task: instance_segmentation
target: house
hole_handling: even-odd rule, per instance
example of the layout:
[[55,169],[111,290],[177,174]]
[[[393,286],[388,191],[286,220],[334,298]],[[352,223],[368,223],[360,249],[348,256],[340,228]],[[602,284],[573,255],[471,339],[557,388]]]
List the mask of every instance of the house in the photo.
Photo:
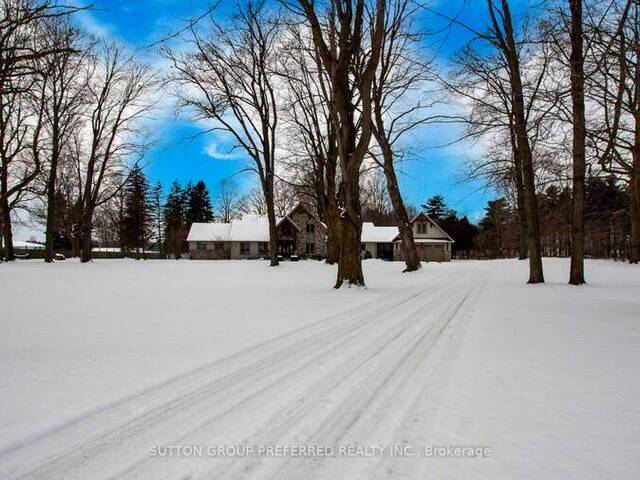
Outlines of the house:
[[[193,259],[236,259],[263,258],[269,256],[269,224],[266,216],[245,215],[240,219],[235,219],[228,223],[194,223],[191,227],[187,239],[189,246],[189,257]],[[304,204],[299,204],[285,216],[277,219],[278,254],[284,257],[290,257],[294,255],[301,257],[323,257],[326,253],[326,227]]]
[[[240,219],[235,219],[228,223],[193,223],[188,235],[189,255],[190,259],[240,259],[263,258],[269,256],[269,224],[266,216],[245,215]],[[285,216],[277,219],[278,247],[278,254],[285,258],[293,256],[318,258],[326,256],[326,225],[322,222],[303,204],[299,204]],[[422,261],[450,261],[452,238],[427,215],[419,214],[411,222],[419,255]],[[362,229],[361,246],[363,258],[375,258],[400,261],[404,259],[398,227],[388,226],[376,226],[372,223],[365,222]]]
[[[414,238],[419,256],[422,261],[451,261],[451,245],[454,241],[434,220],[424,213],[419,213],[411,221]],[[404,260],[401,238],[397,227],[380,227],[368,222],[364,222],[361,238],[363,257],[368,258],[377,258],[400,261]]]

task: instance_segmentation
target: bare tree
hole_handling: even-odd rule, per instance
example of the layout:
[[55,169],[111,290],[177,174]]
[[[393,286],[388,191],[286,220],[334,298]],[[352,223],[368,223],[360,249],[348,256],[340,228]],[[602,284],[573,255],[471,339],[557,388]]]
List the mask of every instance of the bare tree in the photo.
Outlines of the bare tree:
[[380,64],[374,79],[374,85],[372,90],[374,135],[381,152],[382,161],[378,160],[377,155],[373,157],[382,169],[386,177],[386,184],[400,233],[406,272],[418,270],[421,265],[414,240],[412,226],[399,187],[395,165],[399,158],[399,141],[403,135],[429,120],[424,115],[424,109],[428,106],[423,104],[419,97],[406,102],[408,96],[420,96],[427,80],[427,65],[421,62],[416,55],[418,37],[413,30],[413,16],[416,8],[411,0],[393,0],[389,2],[381,51]]
[[363,211],[363,216],[368,217],[369,221],[373,221],[376,225],[388,225],[388,220],[393,211],[387,186],[387,180],[385,174],[379,169],[374,169],[361,176],[361,200]]
[[337,165],[338,157],[335,130],[330,118],[330,81],[313,46],[312,40],[302,33],[305,29],[295,24],[290,30],[291,41],[287,44],[280,69],[287,86],[288,97],[283,109],[283,116],[286,124],[287,143],[284,147],[289,151],[289,157],[284,159],[283,163],[287,169],[288,180],[293,184],[298,192],[314,205],[319,217],[327,224],[327,244],[326,263],[331,264],[337,263],[339,258],[340,238],[340,215],[337,202]]
[[20,83],[28,82],[32,92],[28,95],[20,91],[23,87],[17,88],[0,96],[0,223],[4,248],[4,258],[8,261],[14,260],[12,230],[12,212],[28,192],[29,187],[40,172],[40,142],[43,120],[43,106],[45,99],[45,95],[42,89],[26,78],[21,78]]
[[376,71],[379,64],[385,27],[386,0],[378,0],[370,3],[364,0],[331,0],[326,11],[319,11],[317,5],[309,0],[299,0],[300,12],[306,19],[312,34],[315,49],[330,82],[330,121],[335,132],[340,171],[340,231],[341,245],[337,277],[335,288],[340,288],[345,282],[349,285],[364,285],[360,249],[362,225],[359,177],[364,158],[369,150],[372,133],[372,106],[371,94]]
[[60,164],[65,150],[72,146],[74,135],[81,127],[83,109],[86,105],[86,88],[91,72],[87,72],[87,59],[89,48],[81,45],[81,33],[65,18],[53,18],[46,22],[50,32],[50,41],[62,52],[48,56],[44,59],[46,75],[42,78],[47,99],[44,110],[45,118],[45,129],[48,137],[46,171],[46,183],[45,187],[47,208],[45,242],[45,262],[53,262],[54,258],[53,244],[56,221],[56,194]]
[[582,0],[569,0],[569,5],[571,17],[570,28],[571,53],[570,57],[571,81],[573,144],[572,148],[573,158],[573,187],[571,259],[569,283],[573,285],[580,285],[585,283],[584,272],[584,264],[585,242],[584,219],[586,156],[586,131],[584,85],[583,16]]
[[257,188],[253,188],[239,198],[237,205],[237,211],[243,214],[263,216],[267,214],[267,207],[265,199],[261,189]]
[[35,83],[42,71],[43,66],[40,61],[62,50],[56,46],[51,47],[46,41],[46,30],[43,24],[45,20],[67,16],[78,8],[72,7],[58,7],[53,1],[21,0],[1,0],[0,5],[0,189],[0,221],[4,246],[4,255],[7,260],[14,259],[12,233],[11,212],[22,200],[30,185],[40,173],[41,165],[38,146],[42,130],[42,91]]
[[71,14],[82,9],[82,7],[71,6],[60,4],[52,0],[0,0],[0,96],[10,93],[26,92],[25,85],[19,81],[20,78],[31,77],[39,72],[37,60],[60,53],[69,51],[67,46],[54,45],[46,41],[47,31],[43,23],[48,20],[67,17]]
[[237,184],[230,178],[223,178],[218,184],[217,204],[216,209],[219,213],[220,220],[224,223],[229,223],[235,217],[239,207],[239,194]]
[[278,114],[275,89],[276,76],[275,71],[281,26],[277,15],[269,13],[262,2],[247,0],[238,7],[228,23],[221,23],[211,18],[212,35],[205,37],[192,26],[190,41],[193,51],[180,55],[169,48],[163,50],[165,56],[171,60],[174,71],[172,79],[178,86],[177,95],[183,107],[192,110],[198,119],[215,120],[216,126],[209,131],[226,131],[253,162],[251,169],[258,175],[267,208],[271,265],[278,266],[276,217],[274,203],[274,192]]
[[603,119],[587,131],[590,143],[595,149],[599,164],[604,171],[618,176],[628,182],[630,199],[631,234],[630,263],[640,262],[640,5],[635,0],[626,0],[621,2],[614,2],[601,22],[589,25],[589,30],[592,37],[594,72],[587,80],[587,89],[589,101],[595,103]]
[[82,244],[81,262],[89,262],[92,258],[92,240],[93,216],[97,207],[108,201],[120,191],[127,177],[124,173],[126,161],[134,165],[141,159],[146,149],[147,145],[140,129],[140,123],[151,108],[152,100],[150,96],[155,81],[153,73],[147,65],[125,55],[119,47],[113,44],[102,44],[98,49],[95,60],[96,64],[88,89],[88,99],[90,103],[89,116],[87,124],[87,144],[76,160],[79,182],[82,186],[80,195]]
[[536,194],[536,186],[532,150],[529,132],[525,92],[523,86],[521,47],[517,41],[508,0],[487,0],[491,28],[488,34],[481,36],[497,51],[504,61],[509,84],[514,138],[516,150],[522,177],[523,197],[528,227],[529,275],[528,283],[543,283],[544,279],[541,252],[539,215]]

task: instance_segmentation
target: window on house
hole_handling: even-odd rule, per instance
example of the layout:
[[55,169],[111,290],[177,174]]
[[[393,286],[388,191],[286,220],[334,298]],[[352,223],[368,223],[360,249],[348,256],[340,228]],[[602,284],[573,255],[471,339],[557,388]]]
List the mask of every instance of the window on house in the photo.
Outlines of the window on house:
[[424,234],[427,233],[427,224],[425,223],[418,223],[418,227],[417,225],[419,235],[420,234]]
[[217,252],[219,252],[223,250],[224,248],[224,244],[221,242],[216,242],[214,247]]
[[197,242],[196,245],[197,250],[206,250],[207,246],[207,242]]
[[250,253],[250,243],[248,242],[241,242],[240,245],[240,254],[243,255],[249,255]]
[[306,254],[314,254],[315,252],[315,244],[311,242],[307,242],[309,243],[306,243]]
[[308,223],[306,226],[306,232],[309,233],[314,233],[315,229],[315,225],[312,223]]
[[259,245],[259,254],[262,255],[266,254],[268,249],[268,243],[266,242],[260,242]]

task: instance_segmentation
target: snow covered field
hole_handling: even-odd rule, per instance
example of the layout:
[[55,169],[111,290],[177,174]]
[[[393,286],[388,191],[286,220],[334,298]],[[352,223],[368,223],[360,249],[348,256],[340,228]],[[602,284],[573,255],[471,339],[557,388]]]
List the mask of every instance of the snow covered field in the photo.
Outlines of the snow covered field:
[[[640,373],[640,267],[601,261],[587,262],[588,287],[566,286],[567,260],[545,260],[547,285],[526,286],[526,263],[514,261],[466,262],[427,265],[420,273],[402,275],[402,264],[365,261],[367,289],[332,291],[335,269],[318,262],[286,263],[274,270],[262,262],[133,261],[105,260],[84,266],[70,260],[49,266],[35,260],[0,266],[0,479],[217,479],[221,478],[332,479],[576,479],[633,478],[640,469]],[[328,456],[298,456],[274,448],[322,446]],[[424,446],[475,447],[459,457],[441,448],[431,456]],[[367,449],[346,450],[355,443]]]

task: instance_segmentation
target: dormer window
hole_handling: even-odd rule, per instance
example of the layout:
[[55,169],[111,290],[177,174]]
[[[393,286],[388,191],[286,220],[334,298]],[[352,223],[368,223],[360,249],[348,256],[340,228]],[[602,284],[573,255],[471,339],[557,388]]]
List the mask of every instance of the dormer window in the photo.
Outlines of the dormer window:
[[427,223],[418,223],[417,228],[418,235],[419,234],[426,234],[427,232]]

